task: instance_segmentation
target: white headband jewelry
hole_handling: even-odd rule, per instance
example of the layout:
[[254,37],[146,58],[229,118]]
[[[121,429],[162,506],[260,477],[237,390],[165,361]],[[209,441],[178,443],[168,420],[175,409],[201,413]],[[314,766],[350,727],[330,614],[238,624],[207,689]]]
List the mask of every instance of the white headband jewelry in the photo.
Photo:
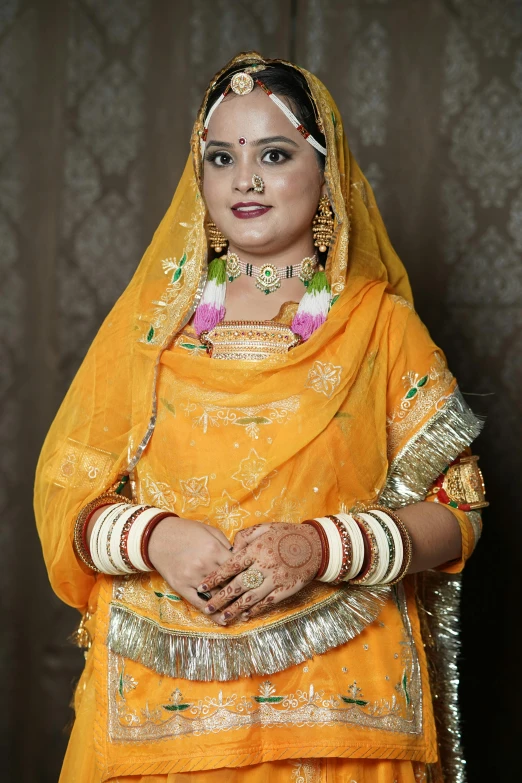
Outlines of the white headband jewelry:
[[249,71],[261,70],[265,67],[254,66],[238,73],[234,75],[222,94],[213,105],[209,111],[204,122],[204,128],[200,136],[200,141],[201,155],[204,155],[206,141],[209,122],[214,112],[218,107],[231,89],[236,95],[245,95],[250,93],[254,88],[256,84],[263,89],[266,94],[280,109],[286,116],[292,124],[313,147],[326,157],[327,149],[320,144],[306,129],[291,110],[259,79],[253,79]]

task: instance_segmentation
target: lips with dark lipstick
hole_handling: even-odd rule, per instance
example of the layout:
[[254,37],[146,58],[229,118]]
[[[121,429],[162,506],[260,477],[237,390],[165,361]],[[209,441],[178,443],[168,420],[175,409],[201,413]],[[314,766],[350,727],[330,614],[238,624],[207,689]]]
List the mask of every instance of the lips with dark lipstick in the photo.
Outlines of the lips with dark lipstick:
[[271,209],[271,206],[264,205],[257,202],[238,202],[231,207],[233,214],[240,219],[245,219],[257,217],[263,215]]

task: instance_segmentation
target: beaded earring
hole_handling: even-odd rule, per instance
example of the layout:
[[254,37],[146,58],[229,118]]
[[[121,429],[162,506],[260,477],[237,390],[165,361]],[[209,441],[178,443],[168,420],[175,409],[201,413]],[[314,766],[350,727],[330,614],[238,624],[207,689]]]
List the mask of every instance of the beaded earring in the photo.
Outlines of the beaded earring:
[[217,254],[220,254],[228,242],[227,239],[217,227],[215,223],[210,219],[207,224],[210,245]]
[[318,248],[320,252],[326,252],[331,243],[333,236],[334,219],[329,200],[328,195],[323,195],[320,199],[317,212],[312,223],[312,229],[314,240],[314,245]]

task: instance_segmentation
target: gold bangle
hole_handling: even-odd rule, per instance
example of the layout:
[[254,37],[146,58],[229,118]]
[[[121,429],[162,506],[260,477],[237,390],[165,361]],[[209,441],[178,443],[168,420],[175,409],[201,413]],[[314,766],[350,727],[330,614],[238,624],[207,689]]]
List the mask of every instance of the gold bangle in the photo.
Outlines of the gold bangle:
[[99,572],[99,570],[94,564],[86,547],[84,539],[84,532],[90,518],[95,511],[102,506],[111,505],[118,503],[133,504],[130,500],[124,496],[119,495],[112,491],[109,491],[94,499],[83,508],[78,515],[75,522],[73,540],[74,548],[77,555],[80,560],[93,571]]
[[398,514],[388,508],[376,505],[367,509],[368,513],[372,510],[378,510],[388,515],[395,523],[400,533],[403,545],[403,562],[398,576],[391,582],[387,583],[387,586],[395,585],[404,578],[411,564],[413,551],[412,540],[411,536],[404,523]]
[[352,515],[359,527],[364,529],[360,531],[366,539],[369,547],[370,559],[367,568],[361,575],[349,580],[349,584],[363,585],[374,576],[379,564],[379,549],[377,541],[374,534],[369,525],[364,519],[354,512]]

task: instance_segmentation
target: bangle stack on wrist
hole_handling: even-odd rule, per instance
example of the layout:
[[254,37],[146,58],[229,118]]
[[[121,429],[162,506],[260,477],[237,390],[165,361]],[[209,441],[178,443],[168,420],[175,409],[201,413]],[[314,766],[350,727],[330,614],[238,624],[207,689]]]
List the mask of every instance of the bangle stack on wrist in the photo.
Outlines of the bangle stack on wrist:
[[[155,570],[148,556],[148,547],[151,535],[157,524],[164,518],[177,515],[172,512],[146,505],[137,505],[118,495],[109,493],[100,497],[81,510],[75,524],[74,544],[77,555],[92,570],[114,576]],[[105,505],[93,527],[89,546],[86,539],[87,527],[94,513]]]
[[412,543],[408,530],[398,515],[386,508],[375,506],[359,513],[349,514],[344,513],[308,520],[303,523],[313,525],[319,534],[322,548],[321,566],[316,576],[317,580],[336,584],[347,582],[351,584],[368,586],[396,584],[407,572],[411,562],[412,552]]

